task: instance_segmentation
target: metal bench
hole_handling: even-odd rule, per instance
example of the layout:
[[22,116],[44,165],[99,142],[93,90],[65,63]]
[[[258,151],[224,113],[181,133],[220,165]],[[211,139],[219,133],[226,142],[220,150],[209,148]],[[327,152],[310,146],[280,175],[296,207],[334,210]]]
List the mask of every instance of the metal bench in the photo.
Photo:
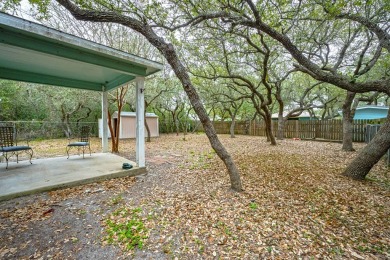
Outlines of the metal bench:
[[32,147],[28,146],[28,142],[27,140],[27,145],[19,145],[17,144],[15,128],[10,126],[0,126],[0,151],[5,159],[7,164],[6,169],[8,169],[8,164],[9,158],[16,154],[17,162],[18,163],[19,162],[19,158],[18,158],[20,153],[23,152],[27,153],[27,154],[31,156],[29,160],[32,165],[32,160],[33,152]]

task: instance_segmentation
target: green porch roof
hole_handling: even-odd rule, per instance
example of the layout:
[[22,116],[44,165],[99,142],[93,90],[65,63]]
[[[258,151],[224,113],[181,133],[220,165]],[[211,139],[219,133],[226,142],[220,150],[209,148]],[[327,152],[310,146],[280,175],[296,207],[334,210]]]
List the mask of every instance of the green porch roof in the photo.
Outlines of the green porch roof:
[[161,70],[163,65],[157,62],[149,60],[124,52],[90,41],[29,21],[0,12],[0,78],[12,80],[60,86],[99,91],[106,91],[120,86],[139,77],[145,77]]

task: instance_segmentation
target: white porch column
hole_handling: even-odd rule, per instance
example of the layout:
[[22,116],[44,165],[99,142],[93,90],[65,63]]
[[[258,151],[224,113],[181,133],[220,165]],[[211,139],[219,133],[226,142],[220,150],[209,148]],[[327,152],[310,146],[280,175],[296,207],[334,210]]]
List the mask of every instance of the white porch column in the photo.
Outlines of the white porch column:
[[103,153],[107,153],[108,151],[108,126],[107,122],[108,118],[108,95],[107,91],[104,90],[104,86],[103,88],[102,95],[102,151]]
[[145,78],[143,77],[137,77],[136,82],[136,162],[139,167],[145,167],[145,144],[144,113],[145,108],[144,103],[144,82]]

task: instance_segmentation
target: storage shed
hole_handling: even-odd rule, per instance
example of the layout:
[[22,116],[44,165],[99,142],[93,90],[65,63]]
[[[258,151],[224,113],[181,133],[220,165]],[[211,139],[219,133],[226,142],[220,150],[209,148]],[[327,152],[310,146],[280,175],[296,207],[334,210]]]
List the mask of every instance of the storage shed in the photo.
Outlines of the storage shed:
[[[120,139],[132,138],[136,138],[136,112],[121,112],[120,117],[121,115],[119,134]],[[159,125],[158,116],[153,113],[146,113],[145,118],[149,128],[151,137],[159,137]],[[113,121],[113,126],[116,126],[116,122],[118,119],[118,113],[117,111],[113,113],[112,119]],[[99,118],[99,137],[101,137],[102,131],[102,122]],[[147,136],[147,131],[145,126],[145,136]],[[109,137],[111,137],[109,131]]]

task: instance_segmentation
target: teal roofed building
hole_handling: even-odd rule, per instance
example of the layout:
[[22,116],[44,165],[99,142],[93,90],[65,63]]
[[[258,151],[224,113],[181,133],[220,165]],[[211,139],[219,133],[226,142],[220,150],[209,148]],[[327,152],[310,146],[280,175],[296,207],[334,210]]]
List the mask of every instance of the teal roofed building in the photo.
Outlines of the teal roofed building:
[[366,105],[368,106],[364,106],[356,108],[356,110],[354,118],[355,120],[362,119],[377,119],[386,118],[388,113],[389,107],[385,106],[380,106],[370,105]]

